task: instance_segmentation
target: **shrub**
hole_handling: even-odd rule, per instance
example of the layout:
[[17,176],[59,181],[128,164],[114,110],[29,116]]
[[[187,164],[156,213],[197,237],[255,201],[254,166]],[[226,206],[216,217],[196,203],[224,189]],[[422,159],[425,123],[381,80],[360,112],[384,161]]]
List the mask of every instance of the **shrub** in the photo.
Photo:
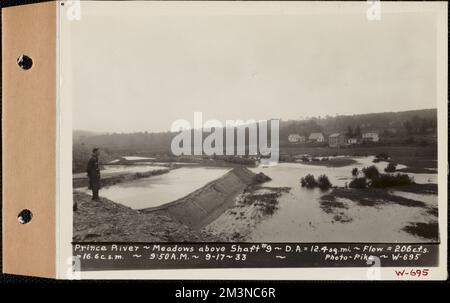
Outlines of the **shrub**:
[[311,160],[306,156],[302,156],[301,159],[302,162],[308,162]]
[[371,165],[373,166],[366,167],[362,169],[363,173],[364,173],[365,177],[371,180],[372,180],[378,177],[380,174],[377,168],[378,167]]
[[302,187],[313,188],[318,185],[313,175],[309,174],[304,177],[301,178],[301,185]]
[[255,183],[263,183],[272,180],[271,178],[264,174],[265,173],[260,172],[252,177],[252,182]]
[[395,172],[396,170],[396,168],[397,164],[392,162],[390,162],[384,170],[386,172]]
[[388,154],[386,152],[382,152],[376,155],[376,157],[377,159],[382,160],[388,160],[390,158]]
[[319,188],[323,190],[325,190],[329,189],[332,185],[327,176],[325,175],[320,175],[318,178],[317,183]]
[[409,185],[414,183],[414,180],[406,174],[401,174],[399,173],[395,175],[385,174],[380,175],[379,177],[373,180],[372,179],[371,187],[378,188],[392,187],[395,186]]
[[364,177],[360,177],[362,178],[356,178],[352,180],[349,184],[349,187],[352,188],[366,188],[367,184],[366,178]]
[[359,173],[359,172],[358,168],[353,168],[351,172],[352,174],[352,176],[357,177]]

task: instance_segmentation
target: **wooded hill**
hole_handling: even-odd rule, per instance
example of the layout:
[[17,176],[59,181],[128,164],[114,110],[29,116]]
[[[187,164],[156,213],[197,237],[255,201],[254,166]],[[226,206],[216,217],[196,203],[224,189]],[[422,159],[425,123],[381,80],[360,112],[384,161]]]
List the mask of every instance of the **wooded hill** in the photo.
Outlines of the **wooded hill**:
[[[293,133],[307,136],[312,132],[321,132],[326,136],[332,133],[340,132],[344,133],[379,132],[382,143],[419,143],[428,137],[436,138],[437,114],[437,109],[420,110],[352,115],[329,116],[304,120],[280,120],[280,146],[289,144],[286,137]],[[120,155],[156,155],[171,154],[170,149],[171,141],[178,133],[164,132],[152,133],[152,132],[118,133],[100,134],[87,131],[74,130],[73,135],[73,171],[84,171],[84,163],[89,158],[92,147],[100,147],[102,151],[102,157],[104,161],[111,160]],[[205,132],[203,138],[210,134]]]
[[[378,132],[381,136],[385,135],[394,136],[398,135],[402,136],[416,134],[435,133],[437,124],[437,109],[420,110],[352,115],[329,116],[321,118],[313,118],[306,120],[280,120],[280,141],[284,142],[289,134],[294,133],[307,136],[313,132],[321,132],[325,135],[338,132],[347,133],[350,129],[354,132],[357,128],[362,132]],[[96,134],[92,132],[74,130],[73,135],[73,141],[74,145],[96,146],[113,150],[131,150],[140,149],[150,151],[156,153],[165,153],[170,146],[170,142],[177,133],[165,132],[153,133],[149,132]]]

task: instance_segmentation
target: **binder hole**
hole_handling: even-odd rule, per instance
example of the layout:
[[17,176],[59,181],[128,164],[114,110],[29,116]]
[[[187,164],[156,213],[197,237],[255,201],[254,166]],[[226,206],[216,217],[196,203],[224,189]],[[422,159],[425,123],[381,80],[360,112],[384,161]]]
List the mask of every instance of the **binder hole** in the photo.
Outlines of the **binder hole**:
[[20,65],[18,66],[25,70],[29,70],[32,66],[33,64],[33,60],[29,57],[26,55],[22,54],[17,60],[17,64]]
[[26,224],[30,222],[33,216],[32,212],[31,211],[27,209],[23,209],[18,215],[18,219],[19,223],[24,224]]

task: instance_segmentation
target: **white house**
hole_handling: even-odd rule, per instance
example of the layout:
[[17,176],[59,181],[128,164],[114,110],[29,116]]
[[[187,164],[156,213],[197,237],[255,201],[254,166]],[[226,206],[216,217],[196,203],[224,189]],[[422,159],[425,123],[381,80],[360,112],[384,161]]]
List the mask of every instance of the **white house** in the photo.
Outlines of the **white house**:
[[329,135],[329,146],[332,147],[337,147],[342,146],[346,144],[346,138],[344,134],[336,133]]
[[348,138],[347,141],[347,143],[351,145],[352,144],[358,144],[358,138]]
[[315,142],[319,143],[320,142],[324,142],[325,140],[325,139],[322,133],[316,132],[318,133],[311,133],[308,139],[309,139],[309,142]]
[[288,137],[288,141],[291,143],[304,143],[306,139],[305,136],[302,136],[298,134],[290,134]]
[[379,137],[378,133],[372,132],[366,132],[368,133],[363,133],[362,136],[363,141],[370,142],[377,142],[379,141]]

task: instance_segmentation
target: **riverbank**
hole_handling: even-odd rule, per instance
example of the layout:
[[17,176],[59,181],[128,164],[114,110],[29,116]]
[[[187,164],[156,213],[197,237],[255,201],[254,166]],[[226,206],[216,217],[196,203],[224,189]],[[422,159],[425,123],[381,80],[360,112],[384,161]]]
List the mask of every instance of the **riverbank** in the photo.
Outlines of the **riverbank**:
[[361,206],[378,206],[385,203],[393,203],[404,206],[415,207],[428,207],[424,202],[406,198],[391,194],[392,190],[398,191],[413,192],[419,194],[430,194],[429,184],[411,184],[413,185],[391,187],[382,189],[380,188],[367,188],[363,189],[351,188],[335,188],[329,193],[322,196],[322,202],[332,201],[338,198],[351,199]]
[[[432,197],[437,197],[437,184],[412,184],[412,185],[392,187],[384,189],[373,188],[359,189],[335,188],[320,198],[320,208],[326,213],[332,216],[333,222],[348,223],[353,221],[352,215],[349,214],[348,210],[355,205],[359,207],[368,207],[381,209],[382,207],[395,205],[410,208],[417,208],[421,214],[421,222],[407,222],[401,229],[403,231],[430,241],[439,241],[439,236],[438,225],[437,221],[438,217],[438,209],[437,200]],[[433,199],[424,199],[423,195],[431,197]]]
[[[141,172],[128,172],[116,174],[112,174],[108,176],[103,176],[101,179],[101,186],[103,187],[136,180],[143,178],[160,175],[168,173],[172,169],[168,168],[164,168],[162,169],[158,169]],[[86,177],[78,178],[73,178],[73,188],[87,187],[89,182],[87,176]]]
[[248,186],[265,182],[271,179],[263,174],[256,174],[243,167],[236,167],[220,178],[212,181],[184,197],[172,202],[157,207],[147,208],[140,211],[144,213],[149,213],[167,215],[196,230],[199,230],[216,219],[229,208],[233,207],[234,203],[236,197],[245,190]]
[[266,218],[274,214],[277,210],[280,196],[285,193],[289,192],[291,188],[287,187],[274,188],[258,186],[249,186],[246,190],[235,199],[233,207],[227,210],[219,217],[204,228],[203,231],[209,234],[212,234],[227,241],[234,242],[240,242],[247,241],[249,236],[254,229],[256,225]]
[[101,198],[98,202],[91,200],[91,196],[80,192],[74,192],[73,197],[76,208],[73,214],[73,240],[81,242],[211,242],[220,241],[221,239],[207,232],[194,230],[174,219],[168,216],[152,213],[144,213],[119,204],[105,198]]
[[437,146],[433,144],[423,146],[421,145],[384,145],[378,144],[376,145],[356,145],[338,149],[329,147],[315,147],[293,146],[284,146],[280,148],[280,160],[298,155],[302,155],[306,154],[312,157],[323,157],[344,156],[357,157],[373,155],[373,156],[384,153],[388,154],[390,158],[390,161],[407,166],[406,168],[399,170],[399,171],[411,173],[435,173],[435,169],[437,169]]
[[[230,171],[223,176],[213,181],[184,197],[175,201],[156,207],[137,210],[131,208],[104,198],[97,202],[91,200],[91,195],[75,190],[73,194],[74,206],[74,241],[89,242],[121,241],[140,242],[167,242],[171,241],[190,242],[213,242],[224,241],[224,237],[201,229],[220,216],[228,209],[234,207],[236,197],[243,193],[249,194],[259,188],[254,187],[271,179],[261,173],[256,174],[245,168],[239,167]],[[274,195],[272,204],[276,203]],[[271,211],[266,207],[266,211]]]
[[[172,230],[180,241],[200,241],[213,238],[212,242],[221,241],[241,242],[252,241],[361,241],[384,242],[394,241],[415,242],[436,242],[439,237],[436,228],[438,214],[436,181],[433,176],[415,175],[417,184],[387,188],[365,189],[347,188],[347,183],[352,180],[352,169],[356,167],[360,170],[371,165],[378,165],[381,173],[387,163],[372,163],[374,157],[356,157],[357,164],[340,167],[310,166],[300,163],[280,163],[274,166],[262,166],[250,169],[241,166],[212,175],[198,167],[173,169],[170,173],[159,177],[143,179],[103,189],[100,193],[109,198],[109,202],[119,202],[139,216],[125,214],[128,219],[114,218],[120,226],[118,234],[135,233],[137,238],[147,238],[151,241],[170,241]],[[299,181],[305,174],[327,175],[334,187],[330,190],[306,189],[301,187]],[[82,239],[102,239],[104,226],[97,229],[96,216],[92,215],[90,219],[82,221],[84,226],[77,236]],[[143,233],[126,220],[137,221],[144,226],[143,220],[155,220],[163,229],[155,240],[151,240],[145,228]],[[196,182],[186,189],[186,183],[199,176],[209,176],[200,182]],[[115,232],[106,228],[108,239],[114,239]],[[329,157],[329,159],[347,159],[348,157]],[[130,230],[121,230],[128,225],[132,226]],[[105,212],[99,205],[97,212]],[[176,233],[177,227],[184,232]],[[158,231],[158,226],[149,227]],[[186,229],[186,237],[182,236]]]

